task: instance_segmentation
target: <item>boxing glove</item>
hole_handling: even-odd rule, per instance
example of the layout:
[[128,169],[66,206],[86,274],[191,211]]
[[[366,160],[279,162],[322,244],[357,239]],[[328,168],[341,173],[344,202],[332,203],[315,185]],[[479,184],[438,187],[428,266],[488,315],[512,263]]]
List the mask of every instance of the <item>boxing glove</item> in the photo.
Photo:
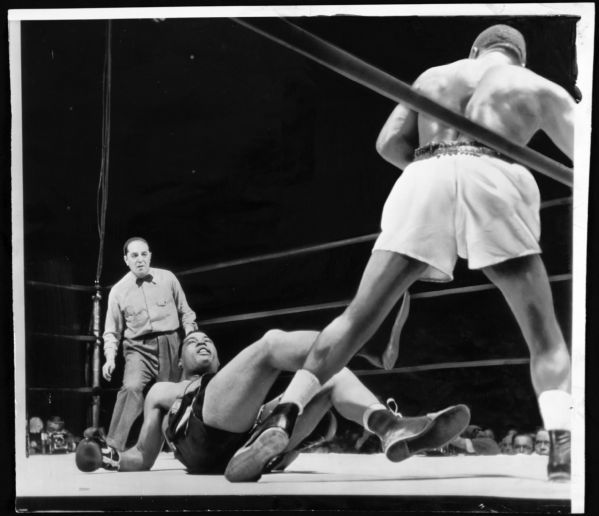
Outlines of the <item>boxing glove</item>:
[[85,472],[91,472],[101,468],[112,471],[118,471],[119,454],[115,449],[107,444],[103,434],[99,429],[91,427],[84,431],[84,436],[78,445],[76,451],[76,464],[79,470]]

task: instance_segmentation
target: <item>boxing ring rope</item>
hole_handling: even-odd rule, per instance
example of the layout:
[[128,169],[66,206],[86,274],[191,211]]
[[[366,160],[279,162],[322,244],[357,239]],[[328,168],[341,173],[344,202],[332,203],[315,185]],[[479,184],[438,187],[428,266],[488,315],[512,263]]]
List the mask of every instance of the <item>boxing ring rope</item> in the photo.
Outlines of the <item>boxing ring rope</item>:
[[424,95],[417,92],[411,87],[403,82],[334,45],[320,38],[282,18],[249,19],[230,18],[235,22],[319,63],[343,76],[364,86],[394,101],[403,103],[413,110],[435,118],[467,135],[528,167],[571,187],[573,183],[573,170],[529,148],[523,147],[443,106]]
[[[198,326],[204,326],[236,322],[286,315],[341,308],[345,308],[351,301],[351,299],[339,301],[279,309],[247,313],[201,320],[197,321]],[[411,299],[419,299],[441,297],[448,295],[485,291],[498,289],[495,285],[489,283],[484,284],[422,292],[410,294]],[[549,277],[550,282],[570,281],[573,275],[569,274],[554,275]]]
[[69,334],[71,335],[63,334],[58,334],[39,332],[31,332],[30,335],[37,337],[45,338],[64,339],[82,342],[96,342],[96,336],[84,335],[77,335]]
[[403,374],[417,372],[422,372],[440,370],[464,368],[491,367],[509,365],[526,365],[530,363],[530,358],[513,358],[509,359],[493,359],[469,361],[439,363],[399,367],[386,370],[378,369],[351,370],[358,376],[367,376],[382,375],[390,373],[398,373]]
[[[324,303],[246,313],[200,320],[196,321],[199,326],[206,326],[246,321],[271,317],[289,315],[301,313],[345,308],[352,300],[349,299]],[[411,299],[421,299],[441,297],[449,295],[495,290],[496,288],[492,283],[428,291],[411,294]],[[94,342],[96,337],[87,335],[76,335],[58,334],[38,332],[32,332],[31,335],[36,337],[64,339],[83,342]],[[572,275],[570,273],[548,276],[551,283],[571,280]]]
[[[263,261],[298,256],[305,254],[342,247],[348,245],[358,244],[376,240],[380,233],[373,233],[346,239],[338,240],[327,243],[301,247],[271,253],[204,265],[176,272],[176,276],[186,276],[194,274],[206,272]],[[44,288],[54,288],[86,292],[94,292],[96,288],[85,285],[72,284],[66,285],[56,284],[48,282],[28,280],[26,285],[30,286]],[[542,209],[572,204],[572,197],[568,196],[547,201],[541,203],[540,208]],[[113,285],[103,287],[99,287],[103,290],[109,290]]]
[[[309,246],[222,262],[218,262],[176,272],[177,277],[207,272],[264,261],[304,255],[326,250],[373,241],[378,237],[379,232],[366,235]],[[274,310],[226,316],[198,321],[199,324],[211,325],[283,315],[305,312],[311,310],[322,310],[344,308],[350,300],[342,300],[333,302]],[[495,287],[491,283],[486,284],[423,292],[412,294],[413,299],[423,298],[487,290],[491,290]],[[93,292],[96,288],[83,285],[62,285],[46,282],[29,280],[26,285],[38,288],[55,288],[86,292]],[[87,335],[74,335],[33,332],[31,335],[50,338],[63,338],[71,340],[88,341],[93,341],[94,337]],[[572,197],[564,197],[542,202],[540,208],[544,209],[572,204]],[[549,279],[552,282],[571,280],[571,274],[551,275]],[[101,288],[107,291],[111,286]]]
[[303,247],[246,258],[206,265],[178,272],[177,275],[182,276],[210,271],[269,260],[292,257],[346,246],[375,240],[378,236],[378,233],[365,235],[311,246]]
[[95,292],[96,288],[88,285],[82,285],[72,284],[66,285],[60,284],[56,284],[48,282],[32,280],[29,280],[25,283],[29,286],[47,288],[56,288],[60,289],[77,291],[88,292]]

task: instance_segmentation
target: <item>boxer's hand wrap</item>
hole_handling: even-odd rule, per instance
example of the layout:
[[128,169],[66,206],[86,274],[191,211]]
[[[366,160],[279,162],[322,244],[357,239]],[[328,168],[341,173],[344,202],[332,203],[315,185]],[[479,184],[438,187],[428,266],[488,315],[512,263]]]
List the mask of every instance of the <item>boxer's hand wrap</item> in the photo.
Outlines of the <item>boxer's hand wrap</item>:
[[119,455],[117,451],[106,443],[103,433],[97,428],[90,427],[84,431],[84,437],[77,446],[76,453],[76,464],[79,470],[86,472],[91,472],[101,468],[112,471],[118,471],[119,465]]

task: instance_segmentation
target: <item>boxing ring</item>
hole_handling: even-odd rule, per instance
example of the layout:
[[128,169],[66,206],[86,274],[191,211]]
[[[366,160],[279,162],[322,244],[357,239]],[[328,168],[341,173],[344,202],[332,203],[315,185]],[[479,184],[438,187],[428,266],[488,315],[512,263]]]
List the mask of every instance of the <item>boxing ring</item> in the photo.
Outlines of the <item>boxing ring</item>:
[[27,464],[29,481],[22,491],[23,497],[44,497],[37,500],[28,500],[26,506],[33,511],[37,507],[66,507],[72,510],[84,510],[89,507],[105,510],[135,509],[137,500],[144,498],[143,506],[154,510],[235,509],[388,509],[436,510],[468,509],[478,512],[514,511],[546,513],[567,513],[570,509],[570,483],[549,483],[546,479],[546,457],[535,455],[517,455],[434,457],[417,456],[400,463],[391,463],[381,454],[302,453],[285,471],[265,475],[256,483],[230,483],[221,475],[188,475],[172,454],[163,452],[150,472],[115,473],[102,470],[85,474],[76,469],[72,455],[30,457]]
[[[155,510],[232,509],[312,509],[316,508],[371,509],[465,509],[483,512],[510,510],[564,513],[570,510],[571,489],[569,483],[549,483],[546,479],[547,457],[535,455],[461,456],[436,457],[417,456],[398,464],[389,463],[382,454],[302,453],[284,472],[265,474],[258,483],[231,484],[221,476],[188,474],[171,453],[162,452],[151,472],[115,473],[100,470],[87,475],[76,470],[73,454],[28,456],[24,469],[18,472],[22,479],[19,493],[28,509],[57,507],[82,510],[89,506],[104,510],[132,509],[140,496]],[[235,19],[237,23],[294,50],[391,99],[404,102],[417,111],[428,114],[448,123],[513,159],[568,186],[572,186],[572,169],[527,148],[520,147],[419,95],[405,84],[284,20],[254,21]],[[62,285],[31,281],[27,285],[36,288],[57,287],[93,293],[93,335],[53,335],[57,337],[82,341],[90,345],[91,361],[87,364],[89,387],[70,389],[91,397],[93,420],[97,424],[100,400],[103,390],[100,386],[100,302],[107,289],[99,285],[101,266],[99,262],[96,286]],[[306,255],[373,242],[379,234],[374,233],[336,241],[210,264],[174,272],[183,278],[236,267]],[[342,309],[350,303],[349,298],[332,302],[276,308],[197,320],[199,328],[252,320]],[[528,357],[508,358],[394,367],[395,360],[380,369],[354,370],[358,376],[403,374],[457,368],[478,368],[529,364]],[[490,282],[453,288],[433,287],[410,295],[410,301],[463,295],[496,289]],[[572,205],[572,196],[542,202],[542,210],[570,209]],[[550,275],[551,284],[572,282],[572,273]],[[397,313],[396,325],[400,330],[390,338],[398,340],[405,314]],[[103,131],[104,144],[109,145],[109,132]],[[103,212],[105,218],[106,199],[102,198]],[[107,182],[108,158],[104,177]]]

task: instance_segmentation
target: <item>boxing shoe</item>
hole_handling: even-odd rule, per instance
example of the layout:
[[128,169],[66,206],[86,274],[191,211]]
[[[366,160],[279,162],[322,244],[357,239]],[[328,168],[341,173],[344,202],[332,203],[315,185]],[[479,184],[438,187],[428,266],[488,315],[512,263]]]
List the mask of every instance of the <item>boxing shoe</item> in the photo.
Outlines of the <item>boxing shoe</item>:
[[399,462],[409,457],[410,453],[407,447],[407,441],[414,439],[429,430],[433,420],[425,416],[415,417],[404,417],[393,414],[387,411],[381,411],[378,414],[374,413],[369,420],[375,419],[374,422],[369,423],[370,429],[374,431],[381,441],[382,450],[386,457],[393,462]]
[[299,407],[292,403],[283,403],[276,406],[270,415],[260,424],[255,429],[249,439],[234,455],[229,462],[225,471],[225,477],[231,482],[255,482],[259,479],[268,463],[283,452],[287,446],[296,421],[299,414]]
[[118,471],[119,454],[114,448],[108,445],[101,430],[97,428],[91,427],[84,431],[83,439],[79,443],[76,449],[76,454],[75,458],[78,469],[84,472],[91,472],[101,468],[112,471]]
[[549,480],[561,482],[570,480],[571,472],[571,432],[566,430],[549,430],[550,448],[548,464],[547,468]]
[[466,405],[460,404],[445,409],[435,413],[429,413],[424,417],[431,418],[432,424],[427,431],[411,440],[407,443],[409,450],[411,456],[427,450],[436,449],[446,445],[459,435],[466,429],[470,422],[470,410]]
[[383,451],[389,460],[393,462],[400,462],[422,451],[442,447],[461,434],[470,422],[470,411],[466,405],[456,405],[435,413],[430,413],[424,416],[403,418],[395,415],[395,421],[391,421],[383,428],[383,432],[376,432],[381,439]]
[[334,438],[337,430],[337,420],[332,412],[328,411],[322,419],[309,435],[298,445],[293,449],[276,456],[265,465],[263,473],[268,473],[272,471],[282,471],[294,461],[300,454],[330,441]]

